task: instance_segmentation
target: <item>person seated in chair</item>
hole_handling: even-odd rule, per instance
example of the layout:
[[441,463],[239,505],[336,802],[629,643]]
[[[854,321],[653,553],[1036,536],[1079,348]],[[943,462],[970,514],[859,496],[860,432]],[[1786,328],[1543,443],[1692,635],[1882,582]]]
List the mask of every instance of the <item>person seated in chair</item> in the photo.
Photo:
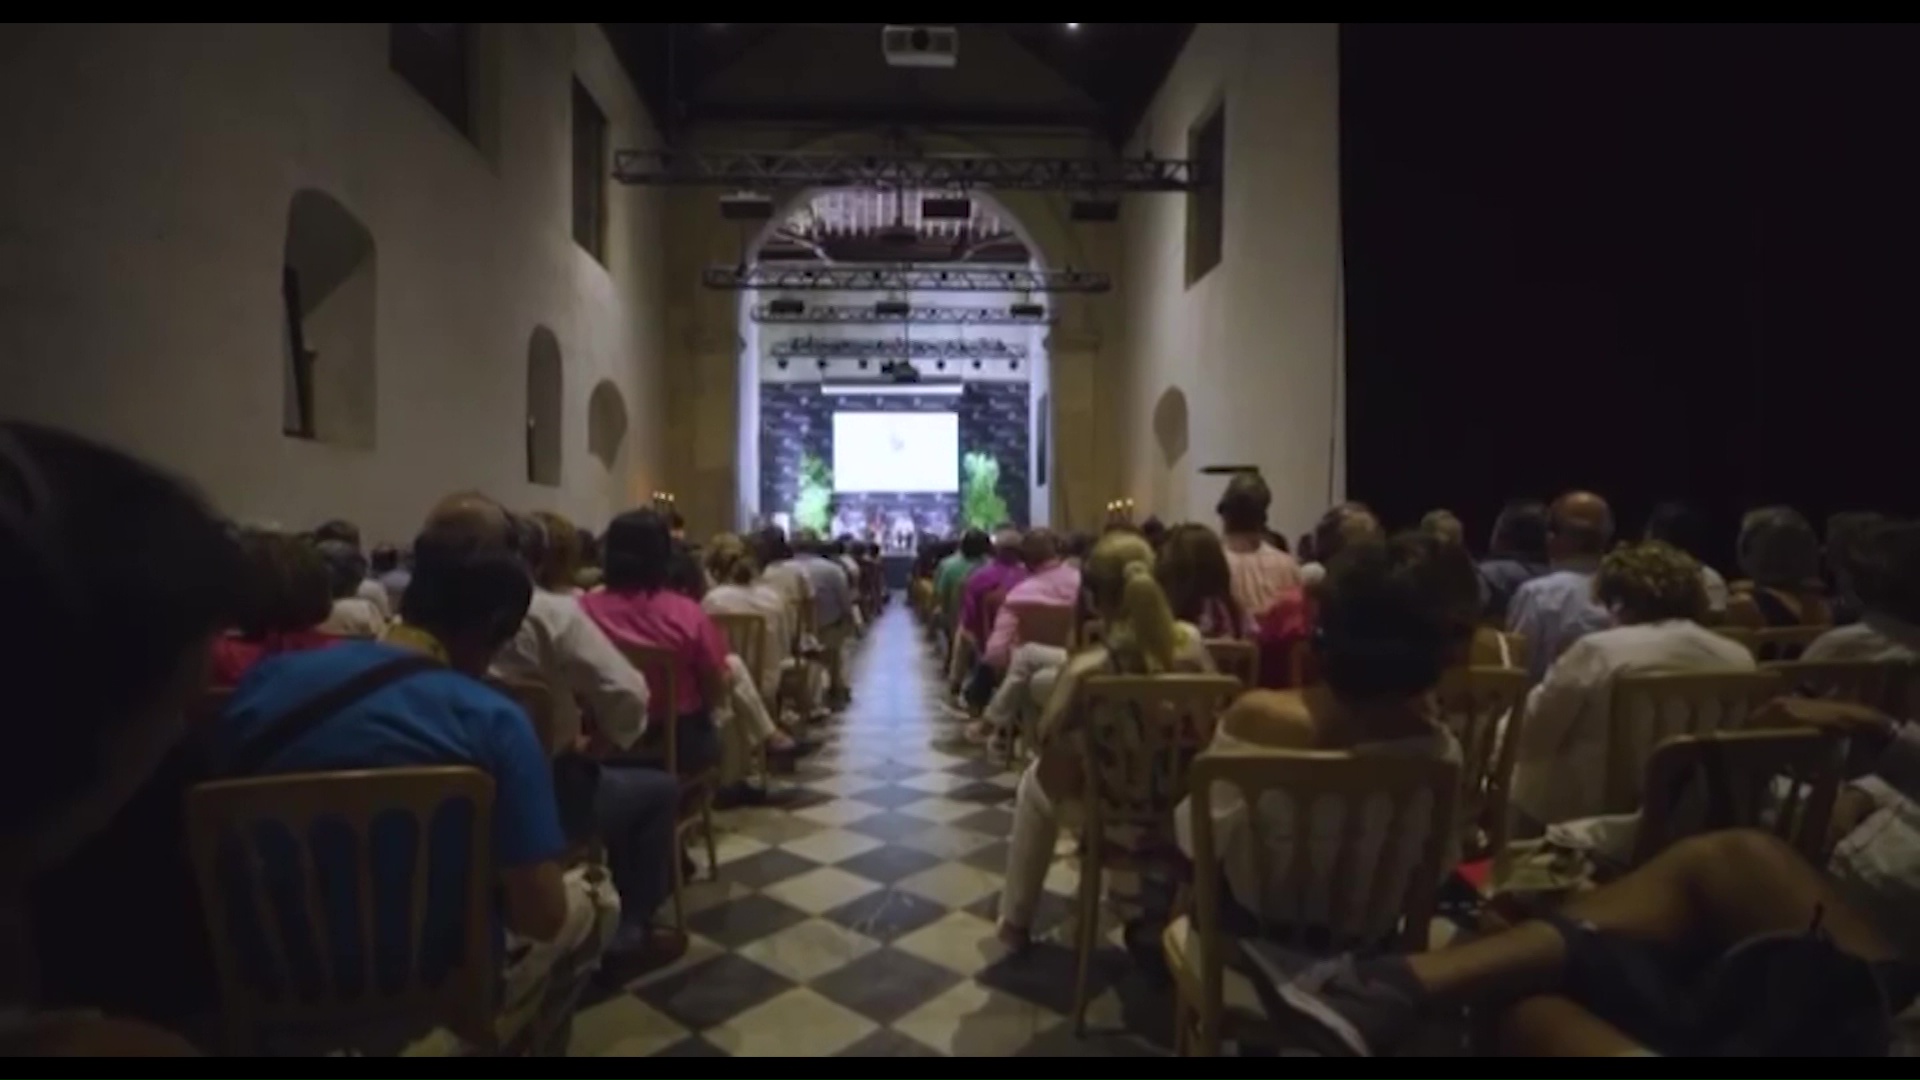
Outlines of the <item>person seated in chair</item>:
[[1611,507],[1596,494],[1576,491],[1560,496],[1548,510],[1547,545],[1552,571],[1519,587],[1508,609],[1507,630],[1523,638],[1531,680],[1538,682],[1562,653],[1581,637],[1614,625],[1610,615],[1594,598],[1593,577],[1612,542],[1615,528]]
[[1805,517],[1791,507],[1775,506],[1752,511],[1744,517],[1737,543],[1738,562],[1747,579],[1732,584],[1727,613],[1729,624],[1754,629],[1831,626],[1834,620],[1821,575],[1819,540]]
[[[193,1056],[191,1043],[156,1026],[95,1013],[99,1000],[67,1001],[74,1011],[46,1008],[49,984],[112,979],[167,958],[168,943],[75,931],[44,917],[55,913],[97,931],[104,895],[93,878],[63,875],[96,853],[117,869],[126,863],[116,837],[144,844],[151,837],[124,814],[189,730],[190,707],[205,683],[208,652],[243,601],[243,565],[235,540],[202,499],[177,480],[116,450],[50,428],[0,421],[0,577],[18,633],[0,653],[0,677],[10,689],[7,713],[15,748],[0,763],[0,1053],[9,1056]],[[145,904],[157,881],[122,880],[126,900]],[[111,630],[111,662],[103,663],[99,633]],[[177,993],[177,975],[165,983]]]
[[1920,660],[1920,522],[1884,522],[1848,539],[1848,551],[1838,559],[1839,580],[1859,621],[1827,631],[1809,645],[1800,658],[1805,661],[1855,661],[1892,662]]
[[718,764],[722,751],[713,711],[727,698],[729,652],[725,638],[698,602],[672,588],[677,553],[665,516],[651,509],[620,514],[609,526],[604,539],[605,589],[579,600],[587,614],[613,642],[624,647],[653,647],[671,653],[677,700],[667,694],[662,671],[643,671],[651,687],[652,723],[664,733],[664,725],[673,724],[678,771],[682,777],[703,775]]
[[[644,926],[665,890],[637,888],[634,874],[621,875],[619,853],[609,850],[623,900],[607,904],[583,875],[566,873],[561,861],[570,847],[561,827],[548,756],[522,708],[479,680],[497,651],[515,635],[527,613],[533,587],[523,564],[508,542],[505,514],[476,506],[463,510],[444,507],[415,541],[415,569],[401,617],[386,642],[347,642],[329,650],[280,656],[259,664],[235,691],[217,734],[215,759],[228,775],[249,776],[449,765],[477,767],[494,781],[492,854],[500,885],[504,1003],[510,1010],[538,995],[540,1011],[556,1016],[568,1011],[626,913],[620,968],[638,970],[666,961],[680,942],[652,937]],[[646,815],[671,827],[676,787],[664,777],[647,796]],[[376,853],[375,879],[411,880],[413,852]],[[670,848],[660,847],[648,855],[664,869]]]
[[333,611],[332,576],[326,563],[312,543],[302,537],[259,529],[242,529],[238,538],[245,566],[244,591],[235,630],[214,643],[210,681],[214,687],[233,687],[258,660],[281,653],[330,646],[340,640],[320,629]]

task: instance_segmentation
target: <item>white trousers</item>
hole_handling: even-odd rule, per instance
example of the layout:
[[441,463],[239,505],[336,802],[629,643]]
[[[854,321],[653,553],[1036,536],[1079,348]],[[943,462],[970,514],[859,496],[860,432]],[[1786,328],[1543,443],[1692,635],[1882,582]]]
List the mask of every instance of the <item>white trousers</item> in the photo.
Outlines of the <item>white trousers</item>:
[[999,913],[1002,923],[1024,930],[1031,929],[1051,866],[1060,830],[1070,817],[1077,818],[1078,808],[1074,803],[1058,807],[1044,790],[1037,777],[1037,759],[1024,770],[1016,792],[1013,813],[1014,818]]
[[1022,708],[1030,705],[1037,710],[1043,708],[1061,669],[1068,660],[1066,649],[1043,644],[1021,644],[1012,652],[1006,673],[983,714],[995,728],[1006,729],[1018,720]]

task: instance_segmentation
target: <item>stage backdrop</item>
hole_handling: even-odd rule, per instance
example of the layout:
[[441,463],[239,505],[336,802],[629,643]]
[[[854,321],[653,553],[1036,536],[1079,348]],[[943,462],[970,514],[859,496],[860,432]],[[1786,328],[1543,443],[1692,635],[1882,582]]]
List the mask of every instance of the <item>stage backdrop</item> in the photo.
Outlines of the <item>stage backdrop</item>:
[[[991,453],[1000,465],[998,492],[1005,501],[1009,519],[1019,525],[1028,522],[1030,489],[1030,391],[1026,383],[968,383],[960,396],[924,395],[824,395],[816,383],[761,383],[761,503],[764,513],[791,513],[799,496],[802,455],[810,455],[831,467],[834,412],[957,412],[962,475],[957,479],[964,492],[966,455],[977,452]],[[927,494],[848,493],[834,495],[833,513],[848,511],[864,521],[871,510],[886,513],[908,508],[919,518],[934,517],[959,522],[961,493]]]

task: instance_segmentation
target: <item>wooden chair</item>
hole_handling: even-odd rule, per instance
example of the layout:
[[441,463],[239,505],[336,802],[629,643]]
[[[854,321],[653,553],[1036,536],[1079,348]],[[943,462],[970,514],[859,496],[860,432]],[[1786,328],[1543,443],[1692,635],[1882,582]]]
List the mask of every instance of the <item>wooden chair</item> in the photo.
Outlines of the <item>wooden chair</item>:
[[662,731],[657,757],[643,753],[624,759],[630,763],[661,767],[679,780],[680,798],[676,810],[676,843],[672,863],[676,928],[684,933],[686,928],[684,867],[680,852],[688,834],[696,831],[704,838],[710,878],[717,878],[717,850],[712,813],[718,778],[717,765],[692,775],[683,773],[679,766],[677,731],[678,657],[671,649],[616,643],[628,662],[647,679],[652,700],[664,703],[664,720],[655,719]]
[[522,708],[531,723],[538,740],[545,750],[548,757],[552,758],[568,748],[559,745],[556,729],[556,704],[553,691],[544,683],[527,680],[519,680],[488,677],[484,681],[490,686],[512,700]]
[[1758,629],[1725,625],[1710,628],[1716,633],[1744,644],[1759,662],[1796,660],[1809,644],[1830,630],[1832,626],[1799,626]]
[[1604,803],[1595,813],[1631,813],[1641,806],[1646,763],[1656,747],[1674,737],[1740,729],[1755,710],[1780,694],[1781,686],[1778,676],[1765,672],[1621,675],[1612,681],[1608,753]]
[[[1736,828],[1767,828],[1804,855],[1815,866],[1825,866],[1831,818],[1839,787],[1846,740],[1835,732],[1800,729],[1717,731],[1669,739],[1654,750],[1646,765],[1645,794],[1632,864],[1639,866],[1678,840],[1701,833]],[[1782,787],[1785,795],[1775,803],[1774,792]]]
[[[185,799],[189,847],[207,921],[222,1000],[227,1047],[234,1054],[258,1053],[264,1037],[276,1033],[350,1038],[370,1025],[441,1026],[477,1047],[496,1048],[511,1035],[496,1018],[495,883],[491,848],[494,783],[486,774],[470,767],[430,767],[274,776],[200,784]],[[376,881],[374,830],[386,833],[396,813],[410,819],[415,840],[408,882]],[[457,863],[467,873],[458,893],[442,896],[430,891],[429,863],[446,841],[447,809],[465,813]],[[393,942],[376,916],[377,894],[399,903],[406,889],[404,940]],[[352,876],[338,875],[321,858],[344,856],[352,860]],[[360,958],[359,971],[339,970],[334,962],[346,954]],[[357,914],[350,924],[336,918],[343,910]],[[402,975],[396,986],[385,984],[390,973]]]
[[1491,854],[1498,860],[1507,850],[1511,783],[1528,689],[1528,677],[1524,668],[1474,667],[1452,669],[1445,674],[1436,694],[1441,720],[1454,734],[1462,749],[1460,809],[1463,861]]
[[1501,631],[1500,638],[1508,653],[1507,667],[1525,671],[1528,667],[1528,643],[1524,634]]
[[[1077,748],[1083,764],[1082,821],[1079,838],[1080,865],[1075,946],[1077,955],[1073,1017],[1075,1035],[1084,1035],[1091,961],[1097,942],[1102,883],[1107,870],[1146,870],[1167,864],[1173,846],[1173,811],[1188,794],[1188,764],[1209,742],[1219,715],[1242,690],[1238,681],[1224,675],[1161,675],[1145,676],[1095,675],[1080,681],[1070,706],[1074,709]],[[1108,832],[1117,829],[1139,830],[1139,843],[1109,843]]]
[[[1178,1053],[1217,1057],[1226,1030],[1226,948],[1220,923],[1222,856],[1215,832],[1216,790],[1223,785],[1237,794],[1249,819],[1244,826],[1256,842],[1247,845],[1259,894],[1246,907],[1256,913],[1290,909],[1300,914],[1290,924],[1272,925],[1263,917],[1263,936],[1310,943],[1316,951],[1388,947],[1409,952],[1426,949],[1452,833],[1461,776],[1455,764],[1443,760],[1329,752],[1249,749],[1206,752],[1194,761],[1189,774],[1194,871],[1192,917],[1175,921],[1163,935],[1163,948],[1176,985],[1175,1036]],[[1272,818],[1281,806],[1291,814],[1291,828],[1277,831]],[[1382,860],[1394,841],[1400,843],[1404,859]],[[1390,841],[1368,851],[1369,831]],[[1248,985],[1235,1003],[1258,1004]],[[1276,849],[1290,857],[1275,866]],[[1253,1013],[1256,1028],[1264,1018]]]
[[1021,642],[1048,645],[1073,652],[1077,635],[1075,623],[1077,614],[1073,606],[1019,602],[1006,607],[1014,616],[1018,630],[1018,638]]
[[1920,664],[1910,661],[1795,661],[1764,662],[1760,667],[1779,676],[1786,690],[1804,696],[1853,702],[1871,707],[1901,719],[1913,719],[1913,693],[1916,680],[1920,680]]
[[1203,643],[1217,671],[1238,679],[1243,689],[1254,689],[1258,683],[1258,648],[1252,641],[1232,639],[1208,639]]
[[[739,656],[758,691],[769,631],[766,618],[757,614],[714,614],[710,617],[728,640],[730,653]],[[770,784],[772,774],[764,742],[755,747],[754,767],[758,770],[764,785]],[[775,701],[769,703],[776,717],[780,715],[780,702],[777,692]]]

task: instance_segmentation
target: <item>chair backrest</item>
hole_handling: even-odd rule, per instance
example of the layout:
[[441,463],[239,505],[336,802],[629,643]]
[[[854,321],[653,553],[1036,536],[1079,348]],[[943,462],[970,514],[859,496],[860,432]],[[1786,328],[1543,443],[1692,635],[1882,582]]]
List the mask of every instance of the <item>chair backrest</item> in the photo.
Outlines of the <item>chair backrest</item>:
[[1699,833],[1738,828],[1769,828],[1817,866],[1825,866],[1830,822],[1839,785],[1846,739],[1837,732],[1802,729],[1720,731],[1675,737],[1657,747],[1647,761],[1644,803],[1635,844],[1634,865],[1641,864],[1676,841]]
[[546,684],[536,681],[488,677],[484,681],[490,686],[516,702],[526,714],[540,743],[550,758],[566,749],[557,745],[556,716],[557,709],[554,693]]
[[679,775],[677,736],[679,657],[673,650],[662,647],[616,642],[619,651],[648,683],[650,703],[650,727],[659,729],[666,769],[670,774]]
[[1013,614],[1018,628],[1018,638],[1022,643],[1044,644],[1072,651],[1074,647],[1077,614],[1073,606],[1024,602],[1008,604],[1007,609]]
[[1900,719],[1911,719],[1913,685],[1920,667],[1912,661],[1797,661],[1764,662],[1760,667],[1779,676],[1786,691],[1809,697],[1846,701],[1868,706]]
[[1239,680],[1243,688],[1250,689],[1258,684],[1258,647],[1253,641],[1233,639],[1208,639],[1203,643],[1219,673],[1231,676]]
[[1764,628],[1760,629],[1722,625],[1710,628],[1716,633],[1743,643],[1758,661],[1788,661],[1797,659],[1807,646],[1830,630],[1832,626],[1797,626]]
[[[1440,758],[1257,749],[1202,753],[1191,766],[1195,917],[1202,936],[1205,980],[1217,994],[1220,976],[1218,869],[1229,853],[1219,847],[1216,815],[1232,794],[1248,816],[1243,826],[1255,895],[1237,899],[1261,919],[1265,935],[1313,941],[1315,949],[1369,948],[1386,943],[1406,951],[1424,950],[1453,838],[1459,780],[1456,764]],[[1273,923],[1273,912],[1292,913],[1286,924]]]
[[728,640],[730,651],[741,659],[748,671],[756,681],[761,678],[768,632],[767,619],[762,615],[750,613],[712,614],[712,619]]
[[1164,674],[1156,675],[1093,675],[1078,683],[1073,703],[1086,784],[1083,796],[1092,835],[1105,828],[1131,826],[1164,835],[1174,809],[1187,795],[1188,764],[1210,742],[1217,718],[1242,690],[1238,680],[1222,675]]
[[[273,1030],[324,1033],[417,1018],[428,1029],[436,1023],[481,1046],[493,1042],[497,969],[491,852],[494,782],[470,767],[426,767],[276,776],[201,784],[186,794],[188,842],[207,920],[230,1048],[244,1054]],[[449,866],[465,871],[455,882],[429,869]],[[404,880],[395,873],[394,853],[404,853]]]
[[1506,666],[1524,671],[1528,669],[1528,643],[1524,634],[1502,631],[1500,637],[1508,653]]
[[1736,672],[1621,675],[1612,681],[1605,802],[1599,813],[1628,813],[1640,807],[1646,762],[1656,746],[1674,737],[1742,728],[1751,712],[1780,694],[1779,678],[1769,672]]
[[1471,855],[1505,853],[1508,827],[1508,803],[1529,678],[1524,668],[1474,667],[1452,669],[1445,674],[1436,694],[1441,720],[1455,736],[1461,747],[1459,819],[1463,830],[1462,851]]

